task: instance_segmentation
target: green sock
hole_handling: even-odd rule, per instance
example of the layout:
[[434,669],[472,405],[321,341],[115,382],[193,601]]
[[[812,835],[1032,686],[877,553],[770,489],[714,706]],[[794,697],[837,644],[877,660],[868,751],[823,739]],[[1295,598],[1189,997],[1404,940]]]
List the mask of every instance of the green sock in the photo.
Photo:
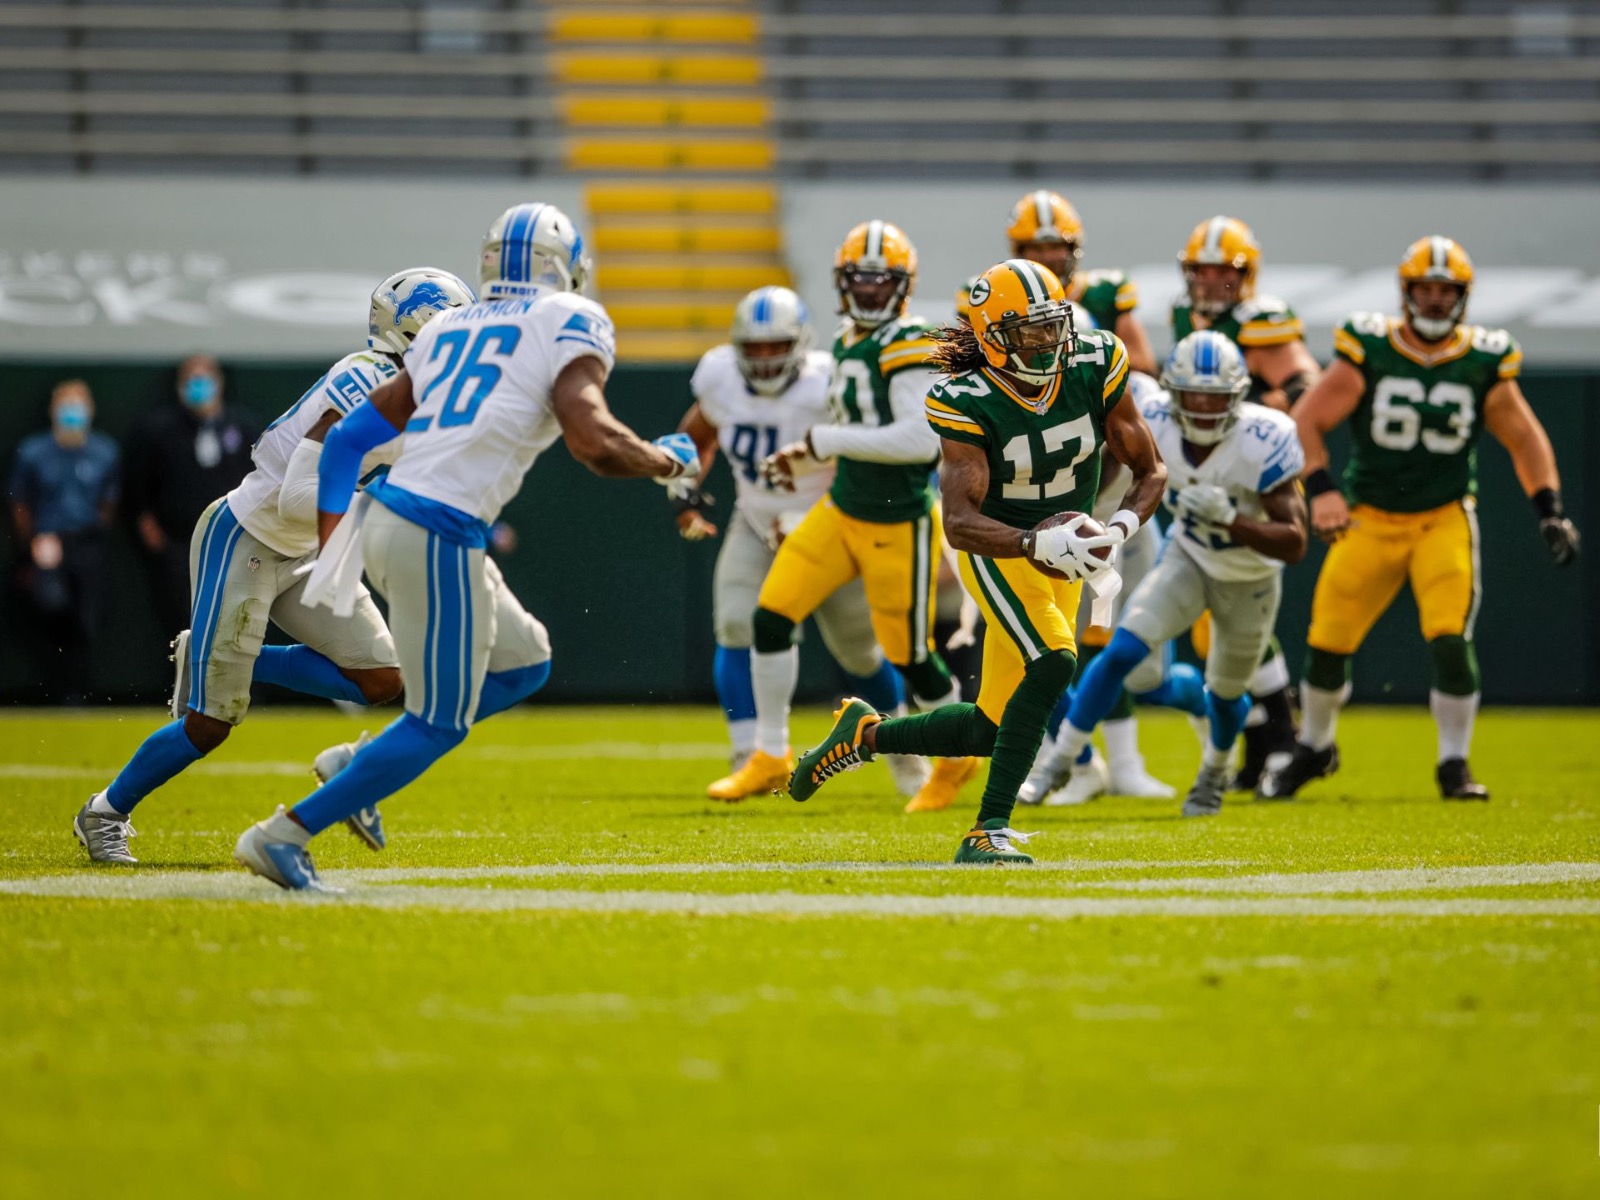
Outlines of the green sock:
[[947,666],[940,655],[932,652],[926,659],[901,669],[912,697],[920,701],[933,702],[942,700],[951,694],[954,684]]
[[1475,649],[1472,643],[1460,635],[1445,635],[1434,638],[1429,644],[1434,662],[1434,686],[1441,693],[1458,696],[1469,696],[1481,689],[1481,676]]
[[886,719],[878,725],[875,737],[875,754],[905,754],[929,757],[988,757],[995,747],[996,727],[973,703],[959,703],[904,717]]
[[1302,678],[1312,686],[1327,691],[1340,691],[1350,679],[1350,657],[1309,647]]
[[995,739],[991,765],[978,816],[978,825],[995,818],[1009,820],[1020,787],[1036,759],[1052,710],[1074,676],[1077,661],[1069,651],[1052,651],[1029,663],[1023,679],[1006,705]]

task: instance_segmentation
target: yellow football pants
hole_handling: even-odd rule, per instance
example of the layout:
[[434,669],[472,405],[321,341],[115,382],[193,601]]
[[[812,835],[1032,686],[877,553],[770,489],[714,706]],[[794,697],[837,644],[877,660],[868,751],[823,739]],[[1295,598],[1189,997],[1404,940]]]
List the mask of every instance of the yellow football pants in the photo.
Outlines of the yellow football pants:
[[1436,509],[1419,513],[1393,513],[1360,504],[1352,507],[1350,529],[1331,547],[1316,583],[1308,643],[1312,648],[1336,654],[1353,654],[1408,579],[1419,611],[1421,629],[1425,640],[1447,635],[1472,636],[1480,599],[1479,539],[1474,500],[1467,498]]
[[997,726],[1011,697],[1022,680],[1027,664],[1051,651],[1065,650],[1076,653],[1075,627],[1082,587],[1081,581],[1070,582],[1045,575],[1023,558],[991,559],[960,552],[958,558],[961,580],[980,608],[986,624],[980,692],[975,704]]
[[799,624],[840,588],[858,576],[862,579],[876,639],[886,658],[900,668],[926,660],[934,649],[932,626],[938,557],[943,542],[939,506],[914,521],[886,524],[863,521],[842,513],[826,495],[813,506],[798,527],[783,540],[759,593],[758,606],[777,613]]

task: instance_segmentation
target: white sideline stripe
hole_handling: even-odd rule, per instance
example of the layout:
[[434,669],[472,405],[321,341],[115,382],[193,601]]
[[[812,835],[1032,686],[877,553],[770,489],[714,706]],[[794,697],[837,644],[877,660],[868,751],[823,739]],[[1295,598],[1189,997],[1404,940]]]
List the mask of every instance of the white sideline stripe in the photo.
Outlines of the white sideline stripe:
[[1424,867],[1340,872],[1276,873],[1236,877],[1214,876],[1179,879],[1146,879],[1110,881],[1092,885],[1114,890],[1215,892],[1296,895],[1347,893],[1376,894],[1389,892],[1593,882],[1600,879],[1600,862],[1558,862],[1458,867]]
[[[595,742],[597,743],[475,747],[461,752],[461,757],[490,761],[562,761],[606,758],[640,760],[725,760],[729,751],[724,743]],[[0,778],[52,780],[61,779],[107,780],[115,776],[121,766],[63,766],[27,763],[0,763]],[[310,762],[276,761],[224,761],[200,762],[187,769],[186,774],[222,776],[281,775],[311,775]]]
[[291,896],[245,874],[172,874],[149,878],[96,874],[0,881],[0,893],[44,897],[147,901],[206,900],[277,904],[302,903],[384,909],[431,909],[449,911],[542,911],[724,916],[996,917],[1053,920],[1098,917],[1368,917],[1413,918],[1504,917],[1600,917],[1600,900],[1502,900],[1498,899],[1362,900],[1302,897],[1242,898],[1175,897],[1157,898],[1029,898],[1002,896],[822,895],[787,892],[726,894],[648,891],[510,890],[397,886],[361,888],[338,896]]
[[[698,876],[731,874],[810,873],[878,874],[962,870],[949,862],[806,862],[748,862],[549,864],[447,868],[357,868],[322,872],[329,882],[382,883],[389,881],[432,880],[524,879],[559,877]],[[1139,860],[1077,860],[1037,863],[1033,869],[1051,872],[1082,872],[1102,870],[1167,869],[1233,864],[1204,860],[1159,861]]]

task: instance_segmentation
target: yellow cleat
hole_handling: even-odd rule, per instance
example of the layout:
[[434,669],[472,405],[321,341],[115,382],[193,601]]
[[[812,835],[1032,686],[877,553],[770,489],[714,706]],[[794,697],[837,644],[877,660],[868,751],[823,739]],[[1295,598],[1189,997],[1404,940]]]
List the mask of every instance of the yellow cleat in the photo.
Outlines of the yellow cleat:
[[961,788],[976,776],[980,768],[980,759],[973,757],[960,758],[940,758],[935,760],[928,780],[906,805],[904,811],[910,813],[938,811],[948,808],[954,803]]
[[754,750],[746,762],[731,774],[710,784],[707,789],[707,796],[714,800],[735,803],[758,794],[780,792],[786,787],[794,765],[793,753],[787,750],[782,758],[758,750]]

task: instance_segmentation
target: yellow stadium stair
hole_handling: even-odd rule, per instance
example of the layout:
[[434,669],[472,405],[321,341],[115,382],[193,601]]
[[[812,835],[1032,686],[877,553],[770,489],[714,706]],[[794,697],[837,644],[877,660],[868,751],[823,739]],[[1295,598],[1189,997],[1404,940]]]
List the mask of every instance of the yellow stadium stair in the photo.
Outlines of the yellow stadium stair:
[[597,263],[596,288],[617,326],[621,361],[687,361],[724,339],[737,301],[750,289],[771,284],[790,285],[778,212],[771,102],[766,94],[758,13],[742,0],[711,0],[706,5],[662,0],[589,1],[553,0],[547,25],[550,65],[564,130],[566,170],[585,176],[588,227]]

